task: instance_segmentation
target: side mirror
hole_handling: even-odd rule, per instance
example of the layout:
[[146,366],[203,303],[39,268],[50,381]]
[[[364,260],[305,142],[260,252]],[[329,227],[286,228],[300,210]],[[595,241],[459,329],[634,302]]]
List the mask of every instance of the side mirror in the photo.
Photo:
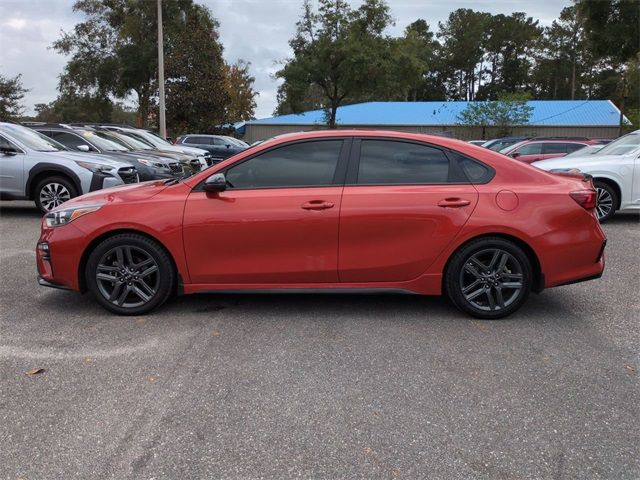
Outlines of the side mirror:
[[14,147],[10,146],[0,146],[0,153],[5,154],[3,155],[8,155],[12,156],[17,154],[18,152]]
[[226,146],[225,144],[226,148],[230,148],[231,146],[231,144],[226,144]]
[[225,176],[223,173],[217,173],[210,176],[205,180],[204,187],[204,191],[211,193],[219,193],[225,191],[227,187],[227,184]]
[[79,145],[75,148],[78,148],[76,149],[82,152],[88,152],[90,151],[90,147],[88,145],[84,144],[80,145]]
[[517,152],[515,152],[509,155],[513,158],[516,158],[520,156],[521,154]]

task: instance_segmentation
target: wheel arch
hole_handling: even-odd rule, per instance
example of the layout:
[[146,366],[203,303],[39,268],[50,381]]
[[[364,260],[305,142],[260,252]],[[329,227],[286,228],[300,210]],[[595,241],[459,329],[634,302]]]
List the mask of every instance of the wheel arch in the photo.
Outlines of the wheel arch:
[[544,288],[544,274],[541,268],[541,264],[537,254],[529,244],[516,236],[500,232],[480,234],[467,239],[453,250],[446,261],[443,271],[442,280],[442,291],[446,292],[445,278],[450,263],[455,253],[473,241],[484,238],[495,237],[510,241],[522,249],[530,262],[534,276],[532,284],[532,290],[536,293],[541,292]]
[[52,176],[60,176],[70,180],[79,195],[83,195],[80,178],[70,169],[63,166],[49,163],[39,163],[30,170],[25,186],[25,195],[29,200],[33,200],[35,197],[35,189],[38,183],[43,179]]
[[154,241],[163,249],[170,259],[178,280],[176,284],[177,293],[181,293],[182,278],[175,259],[169,248],[160,240],[147,232],[133,228],[121,228],[104,232],[92,240],[86,247],[83,252],[78,266],[77,277],[79,290],[83,293],[87,291],[87,287],[85,277],[85,271],[88,259],[91,253],[100,243],[109,238],[117,235],[126,234],[134,234],[142,236]]
[[594,175],[593,182],[599,182],[604,183],[614,189],[617,195],[617,201],[615,206],[615,210],[619,210],[621,205],[622,199],[622,190],[620,186],[617,181],[608,177],[601,176],[597,175]]

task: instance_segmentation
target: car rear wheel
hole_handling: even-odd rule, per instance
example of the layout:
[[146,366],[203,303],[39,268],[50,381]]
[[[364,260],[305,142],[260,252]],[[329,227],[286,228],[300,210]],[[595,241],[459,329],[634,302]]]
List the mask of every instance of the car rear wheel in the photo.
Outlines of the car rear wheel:
[[93,250],[88,258],[85,274],[86,284],[97,300],[107,310],[120,315],[137,315],[146,313],[163,304],[173,292],[176,276],[171,259],[163,247],[150,238],[136,234],[121,234],[106,239]]
[[78,194],[72,182],[66,178],[57,176],[43,179],[36,186],[34,194],[35,203],[42,213],[46,213],[72,198],[76,197]]
[[483,319],[496,319],[505,317],[519,309],[528,297],[532,283],[532,267],[526,255],[516,244],[504,239],[495,237],[488,237],[473,241],[459,249],[453,256],[445,274],[445,286],[448,296],[457,308],[475,317]]
[[610,219],[615,213],[618,203],[618,195],[614,188],[604,182],[596,181],[594,184],[597,194],[597,201],[596,212],[599,222],[603,223]]

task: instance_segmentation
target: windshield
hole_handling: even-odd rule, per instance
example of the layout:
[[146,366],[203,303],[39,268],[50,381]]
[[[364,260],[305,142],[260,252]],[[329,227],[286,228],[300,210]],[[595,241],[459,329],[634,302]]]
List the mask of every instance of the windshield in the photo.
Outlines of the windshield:
[[42,152],[47,152],[64,151],[68,149],[59,143],[40,133],[25,127],[18,125],[5,124],[5,125],[0,126],[0,130],[5,132],[29,149]]
[[120,144],[105,136],[103,136],[102,132],[84,131],[80,132],[81,136],[101,150],[105,151],[114,152],[125,152],[129,150]]
[[566,155],[565,158],[568,157],[584,156],[596,154],[598,152],[603,148],[603,145],[589,145]]
[[169,143],[154,135],[146,131],[142,130],[137,130],[134,132],[126,132],[127,135],[134,135],[142,141],[146,142],[153,146],[158,147],[166,147]]
[[110,130],[109,134],[116,138],[121,143],[130,148],[136,150],[152,150],[153,147],[134,137],[130,135],[126,135],[119,132],[111,131]]
[[237,139],[233,137],[228,136],[224,136],[224,138],[231,142],[233,144],[241,147],[245,147],[245,148],[249,146],[247,143],[241,140]]
[[[156,140],[159,141],[160,145],[170,145],[172,144],[155,133],[146,131],[141,131],[152,137]],[[157,145],[159,144],[155,143],[153,144]]]
[[598,153],[598,155],[623,155],[640,148],[640,132],[633,132],[633,133],[623,136],[603,147]]

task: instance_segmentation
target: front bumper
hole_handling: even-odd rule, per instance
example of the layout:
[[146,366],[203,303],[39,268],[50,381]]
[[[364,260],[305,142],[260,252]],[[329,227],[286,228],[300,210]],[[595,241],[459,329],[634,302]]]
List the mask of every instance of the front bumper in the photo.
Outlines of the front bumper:
[[71,288],[67,286],[56,284],[43,278],[42,276],[38,275],[37,280],[38,284],[41,286],[64,290],[71,290]]

